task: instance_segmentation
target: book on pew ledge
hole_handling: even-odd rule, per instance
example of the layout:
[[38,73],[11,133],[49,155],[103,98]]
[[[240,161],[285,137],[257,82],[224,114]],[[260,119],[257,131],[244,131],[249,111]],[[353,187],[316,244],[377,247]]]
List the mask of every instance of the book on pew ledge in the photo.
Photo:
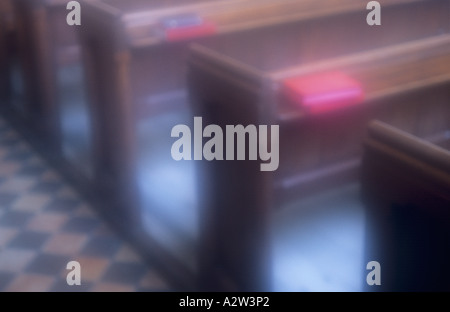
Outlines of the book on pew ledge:
[[314,114],[324,113],[355,105],[362,103],[364,97],[364,93],[360,83],[351,77],[341,72],[326,72],[323,73],[291,78],[284,80],[283,85],[284,92],[291,101],[305,109],[307,113]]
[[184,40],[211,35],[216,32],[216,25],[212,22],[206,20],[199,16],[195,14],[187,14],[166,18],[160,22],[160,27],[161,25],[163,35],[166,40],[170,42]]

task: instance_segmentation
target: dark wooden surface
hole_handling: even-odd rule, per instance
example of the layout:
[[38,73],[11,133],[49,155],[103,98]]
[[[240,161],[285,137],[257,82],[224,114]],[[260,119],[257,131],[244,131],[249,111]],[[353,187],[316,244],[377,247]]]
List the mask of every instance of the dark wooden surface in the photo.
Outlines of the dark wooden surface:
[[[380,122],[370,124],[368,137],[365,143],[362,176],[363,193],[367,209],[366,261],[376,260],[381,264],[382,275],[381,286],[368,286],[366,290],[399,291],[448,291],[448,273],[444,268],[450,257],[450,234],[449,230],[450,214],[450,152],[447,150]],[[439,139],[436,144],[446,143]]]
[[11,67],[10,62],[11,64],[12,53],[14,52],[13,41],[15,31],[12,6],[10,0],[2,0],[0,3],[0,101],[2,101],[2,105],[6,105],[10,98],[11,94],[11,86],[10,79]]

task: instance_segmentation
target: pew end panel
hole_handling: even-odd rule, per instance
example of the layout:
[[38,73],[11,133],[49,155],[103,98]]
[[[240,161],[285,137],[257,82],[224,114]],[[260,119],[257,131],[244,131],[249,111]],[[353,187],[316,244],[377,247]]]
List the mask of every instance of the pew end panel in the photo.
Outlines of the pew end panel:
[[15,52],[15,33],[14,16],[12,4],[10,0],[2,0],[0,3],[0,70],[0,100],[2,103],[2,108],[7,106],[11,99],[12,94],[11,77],[12,66],[11,65]]
[[450,255],[448,224],[450,220],[450,155],[448,149],[440,148],[439,144],[447,140],[442,138],[434,144],[409,134],[382,122],[377,121],[370,124],[365,145],[362,174],[362,188],[366,206],[368,224],[366,238],[366,252],[365,256],[367,261],[379,261],[382,269],[382,285],[374,289],[368,286],[366,290],[399,291],[448,291],[448,275],[444,269]]

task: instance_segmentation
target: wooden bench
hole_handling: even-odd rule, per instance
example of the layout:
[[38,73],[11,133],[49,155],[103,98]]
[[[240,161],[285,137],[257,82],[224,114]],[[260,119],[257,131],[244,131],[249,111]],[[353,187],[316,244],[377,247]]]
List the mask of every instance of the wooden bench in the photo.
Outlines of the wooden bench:
[[[189,107],[185,80],[187,65],[188,45],[193,41],[216,47],[227,47],[251,60],[255,59],[253,51],[245,52],[249,44],[256,43],[253,49],[259,49],[269,67],[285,60],[307,62],[347,53],[430,36],[448,30],[447,16],[442,9],[446,3],[441,1],[428,2],[413,0],[383,0],[383,15],[388,26],[380,33],[367,26],[362,32],[351,26],[365,23],[366,3],[357,3],[353,0],[325,2],[288,0],[278,1],[230,0],[212,2],[190,1],[178,6],[176,2],[158,1],[154,2],[132,1],[83,2],[83,25],[80,29],[94,130],[94,179],[101,195],[111,200],[109,211],[123,225],[133,224],[134,231],[147,231],[187,265],[190,271],[197,271],[196,252],[190,251],[197,249],[198,215],[193,163],[175,163],[169,154],[172,142],[170,132],[174,125],[192,123],[192,112]],[[433,16],[435,23],[424,23],[421,18],[414,27],[406,26],[408,20],[419,13]],[[331,32],[334,44],[316,49],[320,37]],[[278,37],[277,45],[267,50],[265,44]],[[192,25],[186,29],[172,29],[170,24]],[[402,36],[391,36],[391,27],[397,27]],[[340,42],[342,36],[352,37],[352,42]]]
[[[189,80],[194,114],[203,118],[203,125],[216,124],[225,129],[225,125],[280,125],[280,166],[276,172],[260,172],[259,161],[214,161],[201,163],[199,188],[203,194],[208,194],[202,201],[205,223],[204,261],[202,265],[205,279],[201,281],[207,288],[222,287],[226,284],[240,290],[259,289],[270,284],[267,275],[260,273],[270,271],[262,259],[268,259],[264,255],[272,209],[302,196],[326,190],[358,179],[365,126],[370,119],[377,118],[422,137],[439,135],[447,128],[449,119],[450,41],[448,19],[439,26],[446,34],[431,36],[422,33],[416,40],[410,40],[417,31],[412,29],[408,39],[404,36],[410,23],[389,24],[384,18],[385,27],[374,31],[370,39],[363,43],[355,38],[366,31],[364,23],[354,27],[355,33],[332,40],[338,36],[339,27],[328,27],[328,32],[313,37],[321,40],[308,44],[307,38],[296,40],[296,28],[299,34],[302,25],[290,25],[290,31],[278,32],[276,36],[261,39],[257,37],[245,44],[217,48],[204,45],[194,45],[191,50]],[[335,74],[356,82],[365,98],[348,107],[327,109],[324,113],[317,113],[305,104],[294,101],[286,86],[298,79],[326,79]],[[441,14],[431,12],[434,5],[440,5],[448,11],[449,2],[427,2],[424,8],[430,9],[429,14]],[[403,10],[395,20],[407,20],[408,10]],[[430,27],[432,23],[424,22],[423,27]],[[386,41],[386,34],[390,34],[391,42]],[[287,58],[284,53],[293,53]]]
[[381,268],[381,286],[367,286],[368,291],[448,291],[450,287],[448,283],[449,273],[444,269],[450,259],[450,150],[450,127],[445,134],[430,141],[421,139],[384,123],[378,121],[370,124],[367,138],[365,144],[362,172],[363,193],[367,208],[367,218],[366,261],[379,261]]

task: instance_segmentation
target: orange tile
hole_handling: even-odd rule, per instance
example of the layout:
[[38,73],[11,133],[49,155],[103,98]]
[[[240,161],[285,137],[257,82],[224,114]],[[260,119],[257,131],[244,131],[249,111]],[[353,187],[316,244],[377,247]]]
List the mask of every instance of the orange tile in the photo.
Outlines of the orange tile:
[[68,186],[65,186],[58,191],[58,195],[60,198],[67,199],[76,199],[78,196],[75,190],[72,188]]
[[25,195],[20,198],[14,203],[12,207],[14,210],[25,211],[31,211],[29,212],[35,211],[39,211],[46,205],[50,202],[51,198],[48,194],[31,193]]
[[18,230],[16,229],[4,228],[0,228],[0,251],[1,253],[1,248],[5,246],[18,232]]
[[95,234],[101,236],[115,236],[115,234],[109,225],[104,222],[102,222],[95,231]]
[[[0,164],[0,176],[2,177],[6,177],[10,176],[14,174],[22,167],[20,163],[16,161],[2,161]],[[0,152],[0,153],[4,153],[2,152]]]
[[57,231],[67,220],[69,217],[63,214],[46,213],[42,213],[35,216],[30,222],[27,227],[30,231],[31,230],[42,232],[46,232],[51,233]]
[[133,262],[140,262],[142,261],[140,256],[128,245],[123,245],[117,253],[115,257],[115,258],[118,261]]
[[85,203],[81,203],[77,208],[75,212],[74,211],[74,215],[78,216],[97,217],[97,215],[93,207]]
[[144,276],[141,281],[140,284],[141,287],[147,289],[151,289],[164,291],[169,289],[168,285],[164,279],[155,271],[153,270],[149,270]]
[[8,292],[44,292],[49,291],[54,282],[55,282],[55,278],[49,276],[37,274],[27,274],[23,275],[20,275],[12,281],[6,290]]
[[41,179],[42,181],[47,182],[60,182],[61,180],[61,178],[57,172],[52,169],[48,169],[42,174]]
[[128,285],[117,284],[113,283],[101,283],[96,285],[92,288],[92,292],[132,292],[137,290],[133,287]]
[[44,247],[44,251],[49,253],[63,255],[75,255],[79,252],[86,242],[88,237],[85,235],[79,234],[75,234],[62,233],[55,235],[48,241]]
[[[108,267],[110,262],[108,259],[105,259],[93,257],[79,256],[80,257],[75,256],[72,260],[80,263],[81,271],[81,281],[83,284],[83,281],[94,282],[100,279]],[[63,277],[66,278],[68,270],[63,273]]]

